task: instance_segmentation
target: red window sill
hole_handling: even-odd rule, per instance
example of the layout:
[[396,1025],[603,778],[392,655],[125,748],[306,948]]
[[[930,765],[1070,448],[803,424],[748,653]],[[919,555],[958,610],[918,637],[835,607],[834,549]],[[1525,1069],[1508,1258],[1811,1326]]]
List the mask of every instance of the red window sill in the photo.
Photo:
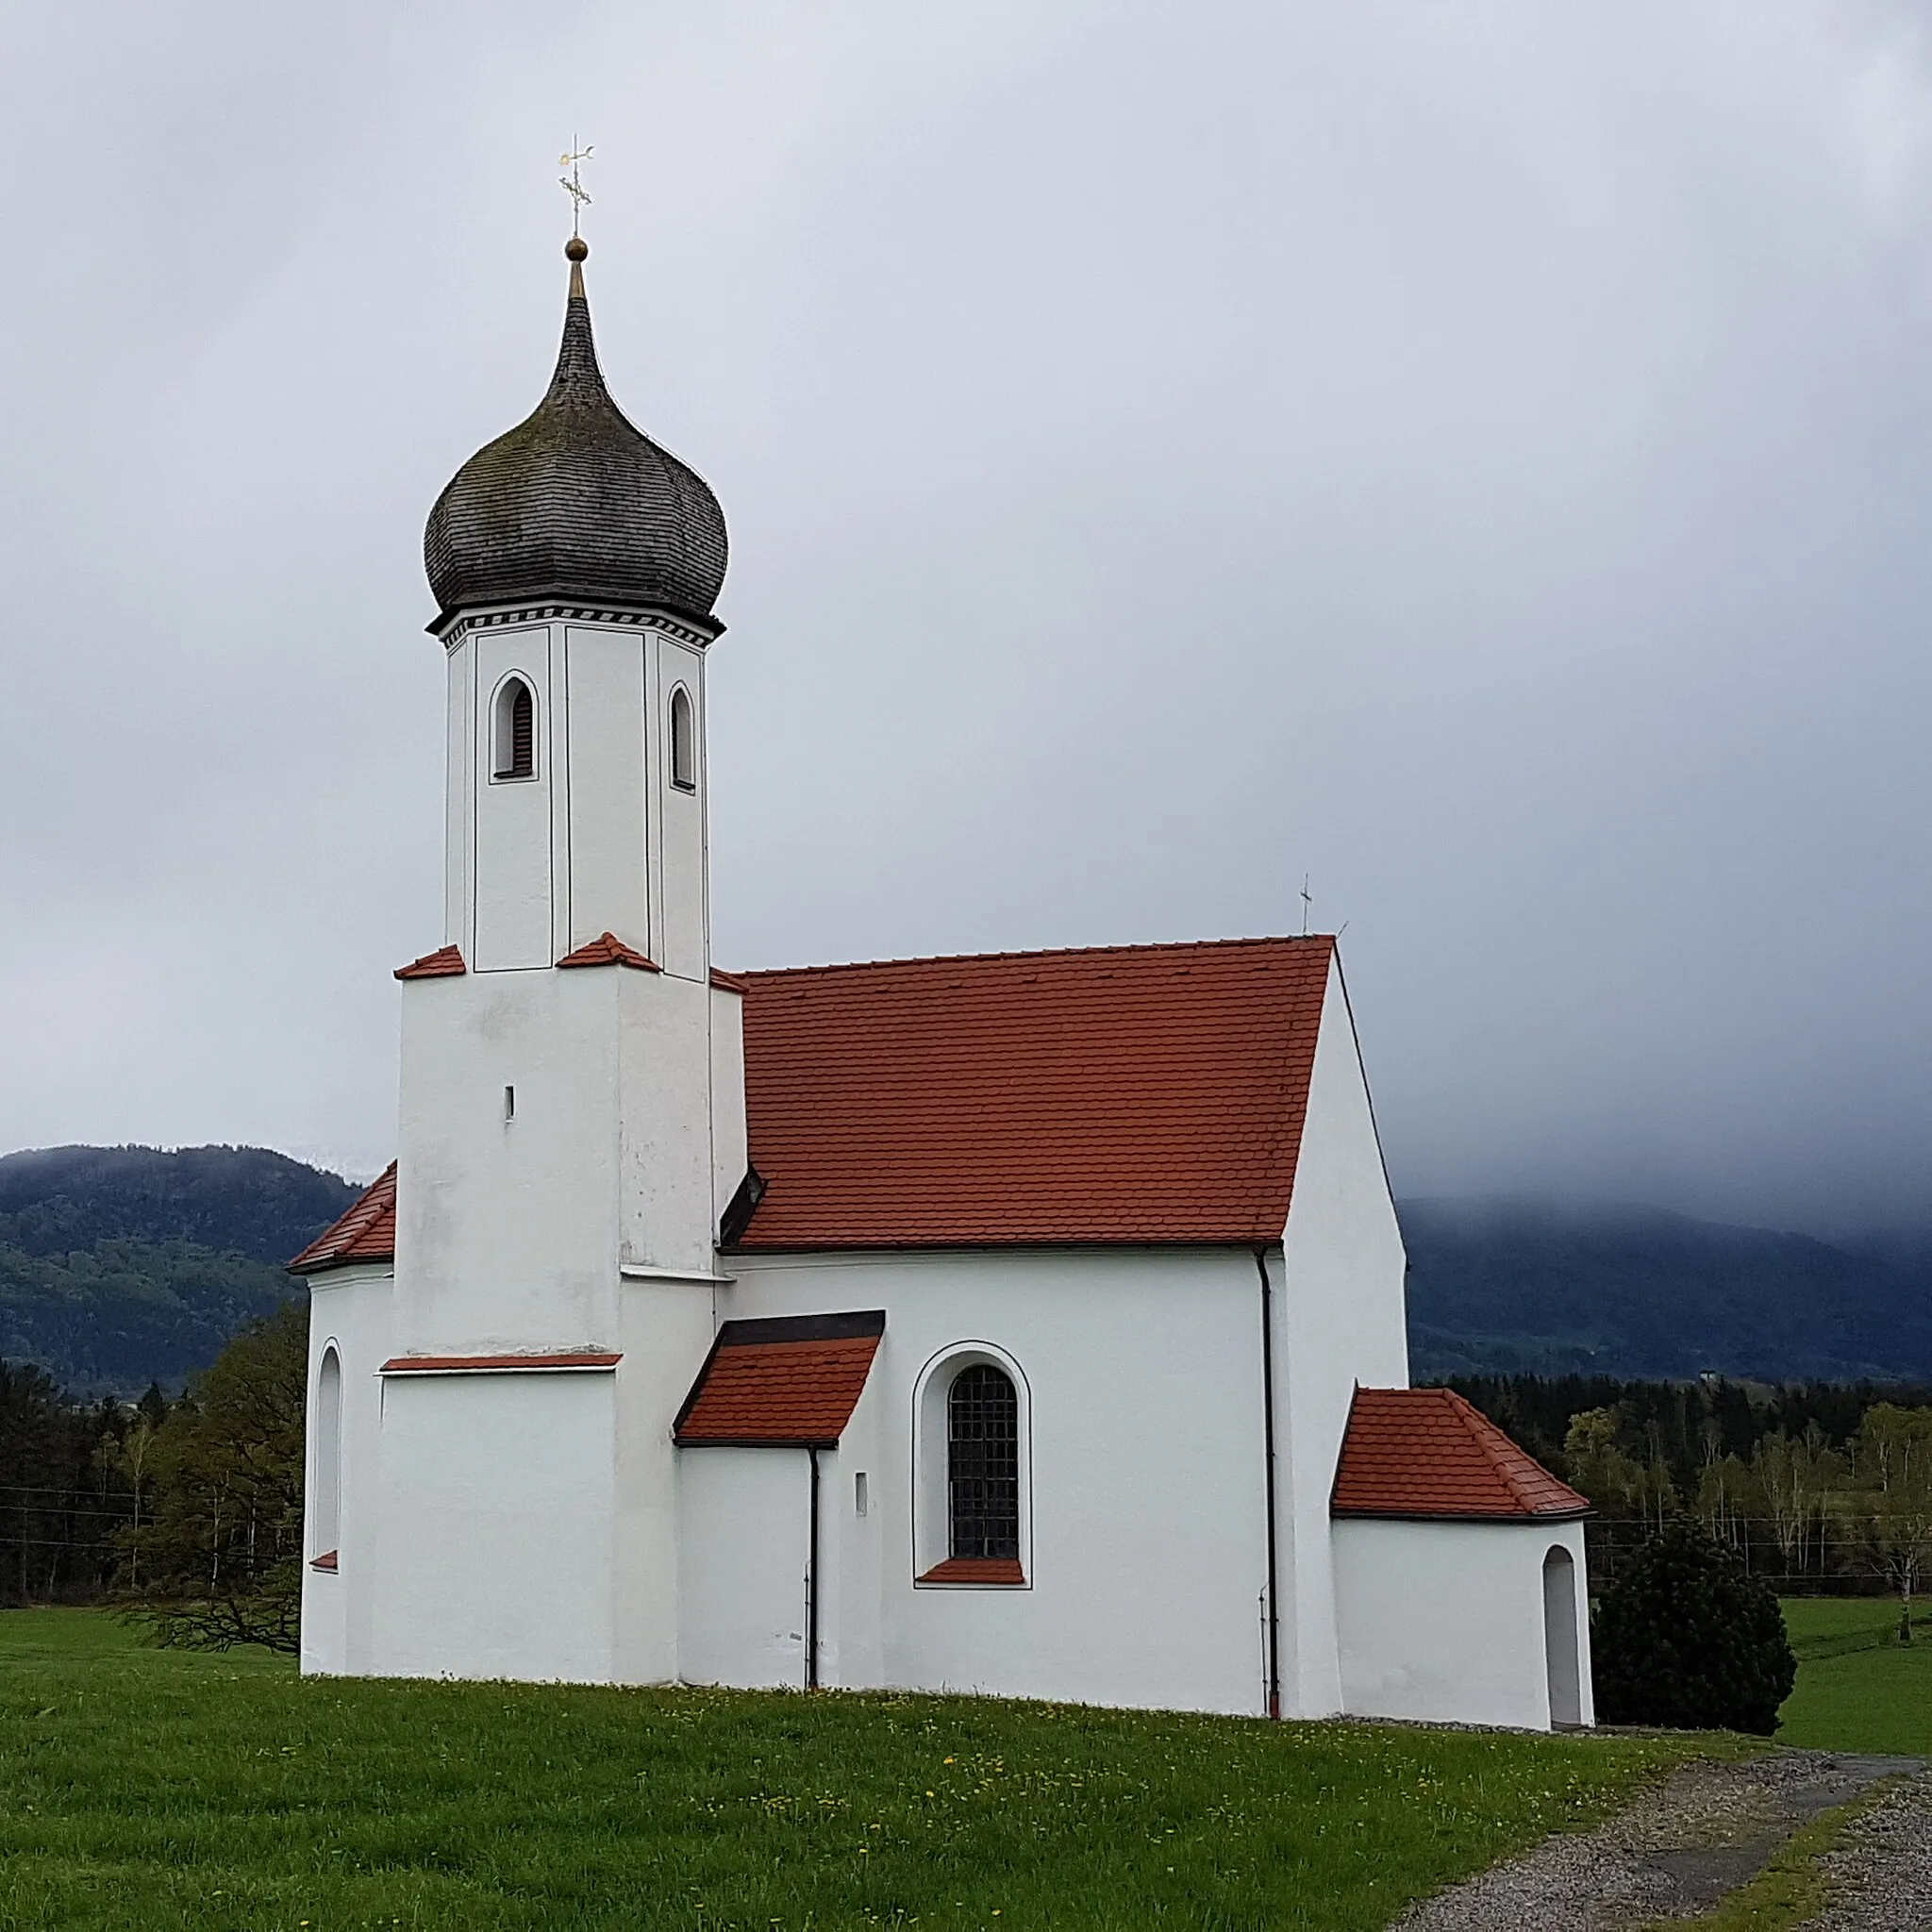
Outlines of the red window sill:
[[310,1568],[318,1572],[333,1574],[339,1572],[339,1551],[331,1550],[312,1559]]
[[1024,1586],[1026,1580],[1019,1560],[1012,1559],[951,1557],[941,1562],[915,1579],[921,1585]]

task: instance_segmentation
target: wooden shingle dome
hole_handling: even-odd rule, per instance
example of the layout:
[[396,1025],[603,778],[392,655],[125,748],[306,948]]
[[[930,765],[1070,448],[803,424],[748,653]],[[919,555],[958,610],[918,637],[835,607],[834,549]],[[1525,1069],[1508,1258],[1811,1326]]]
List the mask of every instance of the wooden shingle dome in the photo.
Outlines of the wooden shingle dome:
[[435,629],[462,608],[561,599],[583,604],[656,608],[708,621],[727,568],[727,540],[722,510],[700,475],[631,425],[611,399],[598,367],[581,267],[588,248],[575,238],[566,250],[572,265],[563,335],[556,373],[541,404],[522,424],[483,447],[461,467],[435,503],[425,534],[425,567],[441,612]]

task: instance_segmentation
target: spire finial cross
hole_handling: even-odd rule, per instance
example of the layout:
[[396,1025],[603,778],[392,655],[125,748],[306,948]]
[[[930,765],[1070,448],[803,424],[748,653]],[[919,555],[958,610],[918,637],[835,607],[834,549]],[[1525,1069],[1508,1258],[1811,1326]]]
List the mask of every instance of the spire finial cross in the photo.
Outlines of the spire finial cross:
[[580,163],[593,157],[594,147],[589,143],[578,149],[574,134],[573,148],[560,156],[558,165],[569,168],[570,174],[559,178],[559,184],[571,197],[573,206],[573,239],[579,237],[581,210],[591,202],[591,196],[582,186],[579,173]]

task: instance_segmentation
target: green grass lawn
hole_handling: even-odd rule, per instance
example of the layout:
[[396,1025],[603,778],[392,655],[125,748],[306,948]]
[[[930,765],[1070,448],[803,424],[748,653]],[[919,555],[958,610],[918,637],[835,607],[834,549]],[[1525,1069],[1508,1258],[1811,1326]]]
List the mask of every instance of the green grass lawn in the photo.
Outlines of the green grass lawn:
[[1899,1612],[1895,1598],[1788,1598],[1783,1603],[1787,1625],[1800,1665],[1796,1688],[1782,1708],[1779,1744],[1932,1757],[1932,1614],[1914,1618],[1915,1641],[1909,1648],[1895,1641]]
[[1526,1737],[1335,1724],[1288,1724],[929,1697],[776,1694],[301,1680],[285,1658],[155,1651],[94,1611],[0,1611],[0,1932],[49,1927],[227,1928],[457,1927],[822,1928],[919,1924],[930,1927],[1382,1927],[1407,1902],[1555,1829],[1601,1815],[1641,1779],[1689,1754],[1687,1740]]

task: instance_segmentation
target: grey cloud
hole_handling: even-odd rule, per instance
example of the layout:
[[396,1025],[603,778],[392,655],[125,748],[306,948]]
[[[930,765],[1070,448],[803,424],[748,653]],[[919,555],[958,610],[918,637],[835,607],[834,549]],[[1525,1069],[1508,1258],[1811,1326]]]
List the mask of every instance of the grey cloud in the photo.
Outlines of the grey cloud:
[[8,758],[0,761],[0,1141],[254,1139],[373,1169],[391,1149],[394,963],[438,941],[439,665],[416,547],[427,505],[457,462],[535,401],[555,352],[565,209],[550,162],[574,130],[596,142],[591,296],[618,398],[719,489],[735,541],[711,700],[718,955],[733,964],[1292,929],[1304,873],[1343,947],[1398,1191],[1584,1190],[1798,1225],[1927,1218],[1926,547],[1921,535],[1932,459],[1932,67],[1915,9],[1876,5],[1018,7],[910,10],[867,5],[357,8],[108,8],[22,22],[0,92],[7,225],[4,511]]

